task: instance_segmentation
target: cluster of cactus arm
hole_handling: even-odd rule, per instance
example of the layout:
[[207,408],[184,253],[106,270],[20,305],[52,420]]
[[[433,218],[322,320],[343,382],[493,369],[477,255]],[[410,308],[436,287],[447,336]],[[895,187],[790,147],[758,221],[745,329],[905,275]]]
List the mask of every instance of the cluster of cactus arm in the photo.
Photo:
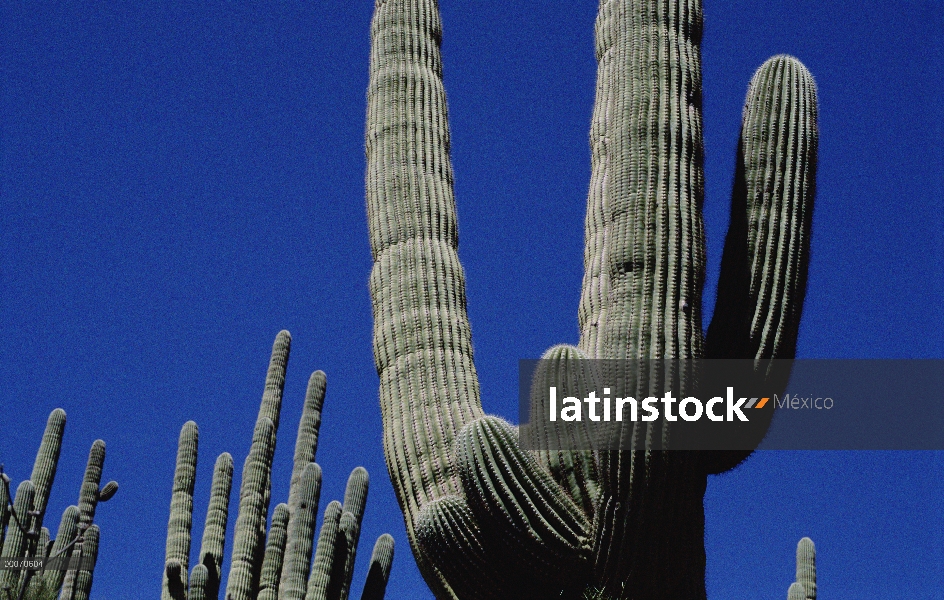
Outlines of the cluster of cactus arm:
[[[321,489],[321,468],[315,461],[326,383],[324,372],[316,371],[310,378],[297,436],[288,502],[275,506],[268,529],[272,465],[291,339],[286,330],[277,335],[269,364],[264,392],[249,451],[243,470],[230,566],[225,593],[226,600],[346,600],[350,592],[356,552],[368,488],[368,473],[361,467],[354,469],[349,478],[343,504],[335,500],[327,506],[316,545],[314,539]],[[189,570],[193,500],[197,458],[198,428],[192,420],[184,425],[180,434],[169,519],[162,596],[163,600],[213,600],[219,598],[233,469],[232,455],[223,452],[217,459],[211,483],[211,494],[197,563]],[[393,537],[383,533],[375,544],[361,600],[381,600],[384,595],[393,557]]]
[[[90,593],[98,550],[100,531],[94,519],[98,503],[108,501],[117,493],[118,485],[114,480],[99,488],[105,456],[105,442],[96,439],[91,448],[80,491],[78,504],[67,507],[63,513],[55,538],[43,524],[58,465],[67,415],[60,407],[50,413],[30,478],[17,485],[15,496],[11,494],[10,479],[0,464],[0,556],[9,559],[47,559],[48,570],[0,570],[0,593],[3,600],[38,600],[42,599],[87,600]],[[62,561],[83,557],[82,568],[64,569]],[[60,565],[49,564],[48,559],[60,559]]]
[[[577,597],[594,587],[609,594],[651,598],[705,598],[704,495],[708,475],[731,469],[749,452],[663,452],[649,445],[669,435],[664,423],[627,423],[624,437],[634,445],[583,453],[522,450],[512,425],[483,413],[466,308],[464,273],[460,264],[448,121],[440,51],[442,32],[437,0],[377,0],[373,20],[366,132],[367,217],[374,264],[370,280],[374,319],[374,356],[379,377],[386,460],[419,569],[437,597],[478,599]],[[752,358],[760,371],[771,358],[793,358],[806,286],[818,140],[816,87],[809,71],[794,57],[780,55],[767,60],[751,79],[743,114],[731,211],[714,316],[705,336],[702,327],[702,290],[705,276],[704,185],[700,48],[703,9],[699,0],[601,0],[596,24],[597,92],[590,132],[591,171],[585,231],[584,278],[579,310],[580,343],[553,347],[545,359],[665,359]]]

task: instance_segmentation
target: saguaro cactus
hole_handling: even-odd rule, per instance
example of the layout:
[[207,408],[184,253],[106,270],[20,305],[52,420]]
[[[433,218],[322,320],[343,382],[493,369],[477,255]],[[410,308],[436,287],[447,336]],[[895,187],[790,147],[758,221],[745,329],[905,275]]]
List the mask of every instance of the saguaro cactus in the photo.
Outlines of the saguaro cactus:
[[105,442],[97,439],[92,446],[81,489],[78,506],[69,506],[64,510],[55,538],[51,538],[50,530],[43,525],[49,498],[57,469],[66,422],[66,414],[60,407],[50,413],[30,479],[21,482],[13,499],[10,493],[10,480],[0,465],[0,556],[23,558],[43,557],[64,559],[80,556],[88,558],[93,568],[81,570],[50,569],[42,572],[5,570],[0,572],[0,595],[7,595],[11,598],[44,597],[87,598],[91,588],[93,571],[98,549],[99,529],[93,522],[98,503],[108,501],[117,492],[118,484],[112,480],[99,489],[105,455]]
[[[343,508],[339,502],[330,503],[316,549],[313,540],[321,487],[321,468],[315,461],[326,383],[325,373],[317,371],[310,377],[296,440],[293,469],[288,502],[276,505],[267,534],[266,524],[271,494],[271,472],[291,338],[287,331],[280,332],[274,342],[262,400],[248,456],[243,469],[231,562],[225,597],[229,600],[347,600],[368,486],[367,471],[357,466],[350,475]],[[211,486],[211,494],[199,557],[188,578],[194,486],[200,432],[192,420],[184,425],[180,434],[169,519],[162,592],[163,600],[216,600],[219,596],[233,468],[232,458],[228,452],[218,456]],[[381,598],[389,575],[393,539],[384,533],[378,541],[389,545],[368,576],[368,589],[380,591],[370,598]]]
[[[376,0],[373,22],[366,133],[368,226],[374,263],[370,281],[374,318],[374,354],[379,377],[386,461],[404,516],[412,549],[426,581],[440,598],[518,598],[578,595],[592,586],[612,595],[652,598],[705,598],[704,516],[702,502],[708,474],[724,471],[745,458],[746,453],[687,453],[654,451],[647,441],[660,432],[639,431],[646,446],[620,452],[599,452],[559,469],[546,456],[521,450],[510,425],[482,412],[466,308],[464,276],[457,254],[457,223],[440,46],[442,33],[437,0]],[[793,358],[805,291],[815,180],[817,139],[815,82],[797,59],[778,55],[762,65],[751,82],[744,110],[730,225],[724,252],[717,307],[706,338],[701,327],[705,250],[702,216],[704,194],[700,48],[703,12],[699,1],[601,0],[596,24],[597,92],[590,132],[592,160],[585,233],[585,274],[579,309],[579,345],[554,352],[601,359]]]

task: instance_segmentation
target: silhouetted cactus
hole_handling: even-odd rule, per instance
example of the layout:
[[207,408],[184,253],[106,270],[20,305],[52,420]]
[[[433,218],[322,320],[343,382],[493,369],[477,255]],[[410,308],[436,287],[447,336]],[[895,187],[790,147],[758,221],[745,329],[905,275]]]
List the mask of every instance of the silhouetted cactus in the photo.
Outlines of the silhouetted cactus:
[[[464,275],[457,254],[458,241],[447,113],[440,54],[441,28],[437,0],[377,0],[373,21],[366,132],[368,225],[374,264],[370,280],[374,319],[374,355],[379,376],[386,460],[419,569],[440,598],[532,598],[578,596],[594,586],[606,593],[649,598],[704,598],[704,495],[707,475],[728,470],[746,457],[748,452],[662,452],[650,445],[668,435],[661,424],[634,423],[630,438],[646,441],[633,449],[556,457],[520,449],[513,427],[482,412],[466,307]],[[815,84],[805,67],[793,57],[777,56],[763,64],[752,79],[745,104],[732,205],[715,313],[706,338],[702,328],[702,290],[705,274],[705,247],[701,209],[704,197],[700,48],[702,13],[701,2],[602,0],[596,22],[597,93],[590,133],[592,164],[585,233],[585,273],[579,309],[580,344],[551,351],[594,359],[655,359],[748,358],[761,370],[768,359],[793,357],[805,290],[815,179],[817,140]]]
[[[99,439],[93,443],[81,487],[78,506],[70,506],[64,512],[55,538],[51,540],[50,531],[43,523],[59,460],[66,421],[66,413],[58,407],[49,416],[30,479],[20,482],[11,503],[10,480],[0,464],[0,557],[35,558],[43,557],[65,559],[84,555],[94,565],[98,553],[99,527],[93,523],[97,504],[111,499],[117,491],[118,484],[112,481],[99,488],[105,455],[105,443]],[[93,569],[76,571],[72,570],[51,569],[42,571],[0,570],[0,596],[17,599],[61,596],[70,600],[88,598],[92,583]]]
[[[331,502],[329,512],[336,508],[337,515],[325,520],[317,548],[312,547],[321,489],[321,470],[315,459],[327,378],[318,370],[310,378],[297,436],[288,502],[276,505],[267,535],[266,525],[271,491],[271,473],[291,338],[286,330],[276,336],[266,379],[265,389],[247,459],[244,463],[230,569],[226,592],[226,600],[347,600],[368,485],[367,472],[359,466],[350,475],[344,503]],[[217,459],[211,490],[211,496],[198,563],[187,576],[198,439],[197,425],[190,421],[183,426],[180,437],[169,521],[162,598],[166,600],[216,600],[219,593],[233,467],[231,455],[224,453]],[[392,554],[392,539],[385,533],[382,556],[378,558],[385,587],[390,565],[382,557]],[[373,577],[370,589],[382,589]],[[319,589],[317,582],[323,581],[326,585]],[[326,537],[326,529],[335,532]]]

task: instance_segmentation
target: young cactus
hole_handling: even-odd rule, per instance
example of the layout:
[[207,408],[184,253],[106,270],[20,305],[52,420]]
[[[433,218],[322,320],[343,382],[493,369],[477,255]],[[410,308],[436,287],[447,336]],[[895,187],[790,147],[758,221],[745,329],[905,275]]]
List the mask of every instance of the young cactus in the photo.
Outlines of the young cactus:
[[49,416],[30,479],[20,482],[15,495],[11,499],[10,480],[0,464],[0,556],[23,558],[43,558],[63,560],[72,557],[84,557],[86,561],[81,570],[50,569],[43,571],[0,571],[0,592],[12,599],[48,597],[87,598],[91,589],[93,572],[98,550],[99,528],[93,522],[98,503],[110,500],[118,490],[118,484],[112,481],[99,488],[105,455],[105,443],[99,439],[93,442],[81,489],[78,506],[70,506],[64,512],[55,538],[51,539],[49,530],[43,523],[58,464],[66,421],[66,413],[58,407]]
[[[377,0],[373,19],[366,133],[366,187],[369,233],[374,264],[370,279],[374,319],[374,355],[379,376],[386,462],[404,516],[410,544],[424,578],[439,598],[513,598],[578,597],[588,588],[612,595],[652,598],[705,598],[704,497],[707,475],[729,469],[745,458],[748,452],[663,452],[649,444],[667,432],[648,428],[628,432],[646,442],[630,450],[566,457],[522,450],[509,423],[483,415],[466,308],[464,273],[458,259],[457,221],[440,47],[442,32],[437,0]],[[806,68],[793,57],[777,56],[762,65],[751,82],[744,110],[729,230],[725,246],[716,311],[706,338],[702,328],[702,289],[705,277],[704,196],[700,46],[702,31],[701,1],[601,0],[596,26],[597,92],[590,133],[592,163],[585,232],[585,273],[578,315],[581,336],[577,347],[555,347],[551,352],[593,359],[657,359],[748,358],[761,370],[768,359],[793,357],[805,292],[815,182],[817,139],[815,83]]]
[[[326,518],[316,548],[313,541],[321,487],[321,470],[315,461],[326,383],[324,372],[316,371],[310,378],[296,440],[293,470],[288,501],[275,506],[268,531],[266,527],[271,490],[271,473],[291,338],[286,330],[276,336],[249,454],[244,464],[229,575],[225,595],[226,600],[347,600],[368,486],[367,472],[359,466],[350,475],[344,505],[332,501],[329,512],[337,506],[337,517]],[[211,486],[211,494],[198,561],[188,575],[194,487],[199,435],[197,425],[191,421],[183,426],[179,440],[169,522],[162,590],[162,600],[215,600],[219,597],[233,468],[232,456],[225,452],[217,459]],[[382,576],[369,575],[368,584],[380,593],[370,598],[382,598],[391,564],[380,557]],[[389,551],[381,554],[392,557],[392,537],[380,536]]]

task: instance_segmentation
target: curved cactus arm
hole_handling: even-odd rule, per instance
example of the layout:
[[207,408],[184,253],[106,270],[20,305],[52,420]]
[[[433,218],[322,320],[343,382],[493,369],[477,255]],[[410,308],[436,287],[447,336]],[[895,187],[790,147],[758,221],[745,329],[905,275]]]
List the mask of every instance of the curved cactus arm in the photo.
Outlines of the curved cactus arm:
[[373,549],[368,573],[360,600],[383,600],[391,569],[394,552],[394,538],[388,534],[382,534],[376,541]]
[[232,595],[232,600],[250,600],[257,591],[259,571],[261,561],[257,560],[260,546],[264,539],[264,530],[266,518],[265,493],[270,479],[275,440],[274,425],[269,417],[261,417],[257,422],[254,432],[251,447],[243,468],[240,495],[240,501],[230,568],[226,591],[227,596]]
[[495,564],[486,549],[487,542],[464,498],[457,496],[446,496],[425,505],[417,516],[416,525],[417,546],[425,559],[436,568],[437,576],[447,583],[446,591],[450,597],[468,599],[497,600],[511,596],[506,595],[507,590],[519,590],[528,583],[518,578],[516,573],[509,573],[509,565]]
[[[593,506],[599,494],[599,478],[596,460],[592,451],[566,451],[567,448],[589,449],[593,447],[589,429],[571,427],[564,431],[544,426],[541,419],[528,424],[528,437],[536,447],[548,449],[530,451],[541,468],[547,471],[586,515],[593,515]],[[558,389],[589,390],[602,390],[601,380],[593,362],[586,360],[586,354],[576,346],[558,345],[547,350],[538,364],[532,380],[531,415],[546,415],[551,408],[544,404],[548,396],[543,392],[553,386]],[[582,421],[580,425],[586,426],[587,421]]]
[[256,600],[277,600],[279,595],[279,582],[285,556],[287,533],[290,512],[288,504],[280,503],[274,509],[264,554],[260,577],[259,590]]
[[753,76],[747,94],[738,151],[729,230],[724,249],[715,313],[708,331],[708,358],[745,358],[766,359],[794,357],[807,280],[818,143],[816,86],[811,74],[801,62],[790,56],[780,55],[767,60]]
[[[32,518],[28,529],[40,529],[43,523],[48,500],[56,473],[66,421],[66,412],[58,407],[49,415],[46,426],[30,479],[35,487],[34,510],[38,514]],[[31,546],[31,553],[35,551],[35,546]]]
[[415,515],[425,502],[459,491],[448,454],[456,433],[464,424],[482,415],[466,307],[464,275],[457,254],[458,241],[446,102],[440,53],[441,25],[436,0],[384,0],[376,3],[371,32],[371,59],[366,132],[367,171],[366,176],[368,225],[374,264],[370,279],[374,319],[374,356],[379,375],[385,451],[390,475],[404,514],[411,541]]
[[209,596],[207,593],[207,587],[209,576],[208,568],[202,564],[198,564],[193,567],[190,574],[188,590],[187,600],[207,600],[209,599],[216,600],[216,596]]
[[311,564],[315,526],[319,508],[322,475],[320,467],[315,463],[310,463],[303,472],[296,493],[289,506],[291,514],[288,525],[287,542],[285,553],[285,563],[282,569],[278,600],[304,600],[307,589],[307,580]]
[[[811,222],[814,202],[818,139],[816,86],[809,71],[795,58],[783,55],[767,60],[753,76],[745,102],[738,152],[729,228],[723,254],[715,312],[708,330],[706,352],[709,358],[752,358],[758,361],[756,369],[768,369],[768,360],[794,358],[805,292],[810,252]],[[712,453],[704,455],[709,473],[718,473],[732,468],[751,453],[746,451]]]
[[521,580],[526,581],[534,595],[556,595],[560,590],[581,584],[589,575],[590,537],[590,523],[584,514],[547,472],[542,469],[527,452],[521,450],[511,427],[499,418],[489,416],[472,422],[461,430],[456,442],[457,468],[468,505],[486,541],[485,549],[489,555],[497,555],[494,561],[514,564]]
[[799,541],[796,553],[796,583],[801,585],[804,591],[804,596],[805,600],[816,600],[817,591],[816,578],[815,553],[815,547],[812,540],[808,537],[804,537]]
[[[169,600],[175,597],[174,590],[185,590],[190,551],[193,502],[193,494],[195,483],[199,433],[197,424],[191,420],[183,425],[179,437],[178,447],[166,541],[165,564],[173,560],[181,567],[175,570],[165,569],[165,577],[162,583],[162,600]],[[167,578],[171,571],[177,573],[179,580],[171,581]]]
[[94,566],[97,561],[100,533],[98,525],[93,524],[88,528],[84,534],[84,540],[81,551],[81,556],[88,558],[93,566],[89,569],[81,569],[77,571],[75,577],[74,592],[71,598],[74,600],[88,600],[92,584],[94,571]]
[[[28,521],[28,513],[32,510],[35,494],[34,484],[29,480],[24,480],[18,485],[12,508],[13,513],[10,526],[3,544],[0,556],[18,558],[23,556],[27,548],[27,537],[22,529],[16,525],[16,519],[23,527]],[[13,570],[0,570],[0,590],[9,589],[16,593],[16,586],[19,580],[20,572]]]
[[217,598],[221,580],[230,495],[234,468],[230,453],[224,452],[216,460],[211,485],[211,493],[205,523],[201,545],[199,563],[205,566],[207,570],[207,581],[205,587],[207,598]]

